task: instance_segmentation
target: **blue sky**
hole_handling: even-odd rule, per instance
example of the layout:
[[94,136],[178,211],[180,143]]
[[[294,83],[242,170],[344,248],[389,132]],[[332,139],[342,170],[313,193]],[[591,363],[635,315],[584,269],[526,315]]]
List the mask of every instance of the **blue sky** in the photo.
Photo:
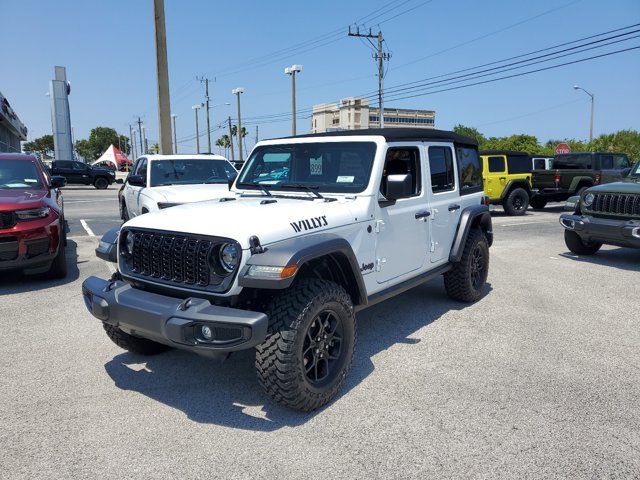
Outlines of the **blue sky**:
[[[349,96],[369,93],[376,89],[375,66],[368,48],[360,41],[346,36],[347,25],[373,13],[383,14],[369,24],[376,32],[380,24],[392,56],[385,82],[387,87],[467,68],[640,22],[640,0],[541,0],[534,2],[491,0],[484,2],[465,0],[365,0],[308,2],[285,0],[271,1],[217,2],[201,0],[165,0],[172,110],[177,116],[177,134],[182,152],[195,151],[194,130],[193,104],[202,102],[203,88],[195,79],[198,74],[210,76],[213,104],[224,104],[212,110],[212,125],[235,113],[233,87],[243,86],[242,108],[252,139],[258,122],[262,138],[289,134],[290,119],[271,124],[249,118],[290,111],[289,77],[283,73],[284,66],[302,63],[304,71],[297,79],[299,109]],[[0,88],[30,131],[29,139],[52,132],[47,92],[54,65],[65,65],[72,85],[71,112],[76,138],[85,138],[93,126],[111,126],[126,135],[137,114],[143,116],[150,142],[157,139],[157,121],[152,0],[71,1],[0,0],[3,23],[0,33],[3,55],[0,65]],[[390,102],[386,106],[436,109],[436,128],[450,129],[456,122],[477,127],[487,135],[534,134],[540,139],[588,136],[589,97],[571,88],[577,83],[596,94],[595,135],[625,128],[640,129],[640,50],[495,83]],[[640,44],[640,38],[589,53],[585,56]],[[316,39],[296,52],[273,55],[277,52]],[[309,130],[310,120],[298,118],[299,133]],[[214,140],[225,132],[213,132]]]

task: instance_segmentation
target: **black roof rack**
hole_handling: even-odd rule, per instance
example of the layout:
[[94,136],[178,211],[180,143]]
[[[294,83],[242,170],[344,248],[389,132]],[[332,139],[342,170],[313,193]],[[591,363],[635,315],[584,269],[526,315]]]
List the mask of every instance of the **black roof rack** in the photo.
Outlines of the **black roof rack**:
[[346,136],[383,136],[387,142],[398,141],[438,141],[453,142],[466,145],[477,146],[478,144],[476,140],[470,137],[460,135],[454,132],[434,129],[414,128],[379,128],[375,129],[344,130],[332,132],[298,135],[294,137],[282,137],[285,138],[311,138],[316,137],[321,138],[325,137]]
[[530,156],[528,153],[519,151],[501,150],[482,150],[478,153],[481,155],[499,155],[520,156]]

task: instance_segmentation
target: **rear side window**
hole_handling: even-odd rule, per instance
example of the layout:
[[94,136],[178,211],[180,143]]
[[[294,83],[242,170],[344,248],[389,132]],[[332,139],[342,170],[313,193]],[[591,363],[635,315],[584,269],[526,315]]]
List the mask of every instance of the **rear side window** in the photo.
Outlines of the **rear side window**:
[[72,162],[68,161],[57,161],[53,163],[54,168],[72,168]]
[[545,159],[534,159],[533,164],[533,168],[537,170],[543,170],[546,168],[546,164]]
[[455,190],[455,179],[452,152],[449,147],[443,147],[431,146],[428,150],[432,189],[432,192],[434,193]]
[[508,155],[507,158],[508,174],[522,174],[531,172],[532,168],[530,157],[526,156],[514,155]]
[[560,155],[556,156],[553,162],[553,167],[556,169],[592,169],[592,155],[588,154],[569,154],[567,155]]
[[492,156],[488,158],[488,164],[489,172],[504,172],[506,168],[505,167],[505,162],[504,157],[498,156]]
[[482,182],[482,166],[476,149],[465,147],[456,147],[456,153],[458,164],[460,191],[461,195],[469,194],[482,191],[483,187]]

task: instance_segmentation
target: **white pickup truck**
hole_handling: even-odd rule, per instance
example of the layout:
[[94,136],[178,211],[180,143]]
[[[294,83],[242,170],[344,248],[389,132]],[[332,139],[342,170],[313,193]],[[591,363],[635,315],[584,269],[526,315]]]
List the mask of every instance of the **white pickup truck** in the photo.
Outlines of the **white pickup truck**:
[[197,155],[145,155],[137,159],[119,194],[120,216],[125,221],[142,214],[182,204],[219,198],[229,194],[229,185],[235,178],[237,171],[227,159],[219,155],[199,154]]

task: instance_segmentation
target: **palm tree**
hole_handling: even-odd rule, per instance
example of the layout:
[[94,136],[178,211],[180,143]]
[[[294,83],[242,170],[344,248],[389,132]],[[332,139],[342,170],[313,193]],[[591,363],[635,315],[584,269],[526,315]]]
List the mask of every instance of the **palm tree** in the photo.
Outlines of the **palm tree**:
[[231,146],[231,142],[230,138],[227,134],[223,134],[217,141],[216,139],[215,145],[220,148],[224,148],[225,157],[228,157],[228,150]]
[[[237,125],[233,125],[231,129],[232,138],[233,137],[237,137],[238,135],[237,130]],[[243,140],[247,135],[247,131],[245,127],[242,127],[241,132],[241,136]],[[241,141],[238,137],[237,142],[240,150],[241,148],[243,152],[247,151],[245,147],[244,150],[241,144],[245,142]]]

